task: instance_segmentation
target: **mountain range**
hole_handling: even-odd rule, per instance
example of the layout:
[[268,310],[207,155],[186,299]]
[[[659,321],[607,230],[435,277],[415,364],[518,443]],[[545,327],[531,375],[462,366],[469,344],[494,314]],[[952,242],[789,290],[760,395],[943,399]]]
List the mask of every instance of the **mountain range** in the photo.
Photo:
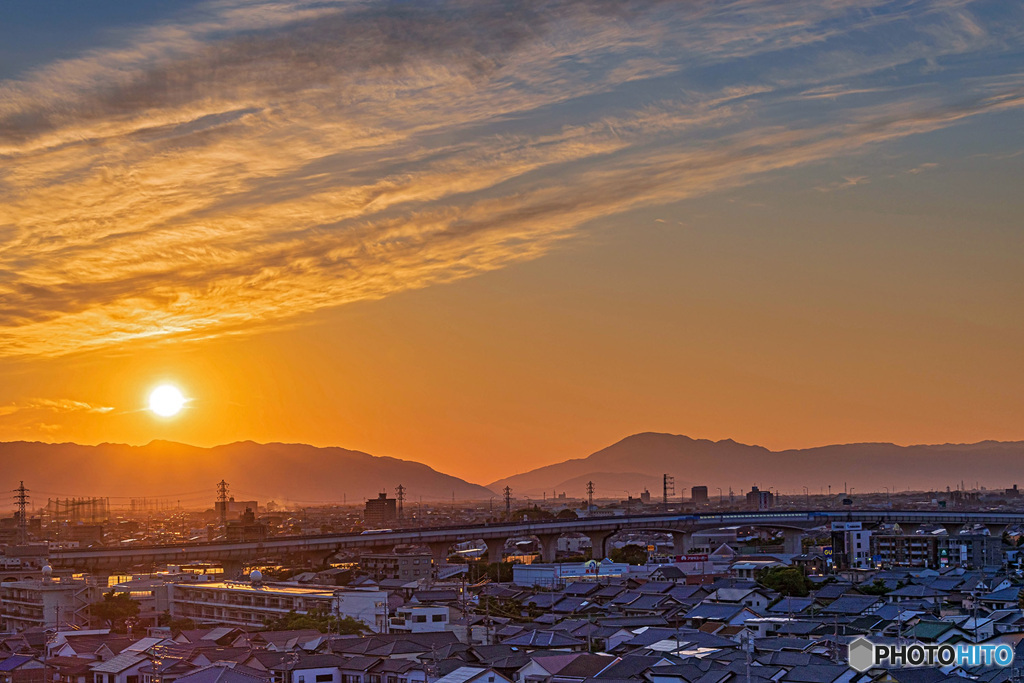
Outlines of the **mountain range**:
[[43,505],[48,497],[89,496],[119,498],[141,497],[179,499],[190,507],[213,502],[217,481],[226,480],[235,499],[307,503],[360,502],[404,484],[408,501],[488,500],[509,486],[515,499],[539,498],[549,493],[565,493],[570,498],[584,498],[588,481],[594,483],[596,498],[636,496],[646,487],[655,501],[662,496],[662,474],[674,476],[675,500],[696,485],[707,485],[712,497],[748,491],[753,485],[790,493],[839,491],[942,490],[960,485],[1005,488],[1014,485],[1024,464],[1024,442],[988,441],[972,444],[898,446],[890,443],[860,443],[778,451],[728,440],[713,441],[672,434],[644,433],[633,435],[583,458],[566,460],[495,481],[484,487],[435,470],[421,463],[334,447],[324,448],[301,444],[238,442],[209,449],[159,440],[143,446],[104,443],[93,446],[70,443],[0,442],[0,475],[12,489],[22,480],[32,491],[33,504]]
[[12,490],[22,479],[31,490],[34,505],[43,505],[48,497],[87,496],[119,498],[140,497],[179,499],[192,508],[207,500],[212,508],[218,481],[224,480],[230,484],[229,493],[239,500],[318,503],[359,502],[383,492],[394,498],[396,485],[405,485],[409,503],[420,500],[485,500],[493,496],[486,488],[437,471],[421,463],[333,447],[323,448],[300,444],[239,442],[210,448],[204,448],[166,441],[155,441],[143,446],[104,443],[92,447],[72,443],[0,442],[0,474]]
[[597,498],[636,496],[646,486],[655,501],[662,497],[662,474],[673,476],[676,498],[696,485],[707,485],[712,498],[718,495],[719,486],[727,496],[731,487],[737,494],[754,486],[801,494],[805,485],[810,493],[850,491],[946,490],[962,483],[972,489],[977,483],[991,487],[1010,487],[1021,475],[1024,464],[1024,442],[988,442],[961,444],[899,446],[889,443],[860,443],[778,451],[728,440],[713,441],[663,433],[642,433],[628,437],[585,458],[568,460],[501,479],[487,485],[494,492],[509,486],[516,496],[538,497],[556,492],[579,498],[585,496],[587,481],[593,481]]

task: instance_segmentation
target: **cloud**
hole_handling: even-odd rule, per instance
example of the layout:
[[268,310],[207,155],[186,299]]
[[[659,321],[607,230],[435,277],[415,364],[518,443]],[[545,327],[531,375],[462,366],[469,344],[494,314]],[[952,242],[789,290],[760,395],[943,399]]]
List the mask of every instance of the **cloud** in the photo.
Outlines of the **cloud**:
[[113,412],[116,408],[108,406],[95,405],[85,402],[69,399],[52,399],[39,398],[0,406],[0,418],[23,413],[37,413],[45,412],[62,414],[73,413],[106,414]]
[[[912,65],[970,51],[998,54],[1012,39],[956,2],[913,12],[897,2],[798,2],[769,7],[762,3],[534,0],[520,3],[216,3],[197,22],[152,26],[126,47],[90,52],[0,85],[0,235],[0,355],[56,355],[147,340],[206,338],[292,323],[311,311],[462,278],[543,255],[600,217],[749,183],[766,174],[847,155],[1023,104],[1021,82],[1004,73],[970,81],[954,93]],[[881,88],[868,81],[893,70],[906,74]]]

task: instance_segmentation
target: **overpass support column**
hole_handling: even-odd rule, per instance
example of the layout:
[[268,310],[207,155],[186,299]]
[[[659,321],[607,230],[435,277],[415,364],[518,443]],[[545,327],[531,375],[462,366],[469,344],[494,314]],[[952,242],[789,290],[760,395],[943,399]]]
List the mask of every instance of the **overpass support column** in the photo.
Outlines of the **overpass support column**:
[[783,537],[784,553],[789,554],[801,554],[803,551],[802,546],[803,532],[788,529],[783,531]]
[[437,542],[433,543],[429,543],[428,547],[432,556],[434,564],[438,565],[445,562],[449,554],[450,544],[446,542]]
[[506,539],[489,539],[486,541],[488,557],[488,562],[493,564],[502,562],[504,558],[504,548]]
[[693,547],[692,542],[692,533],[680,531],[672,531],[673,553],[678,556],[688,554],[690,549]]
[[223,577],[225,580],[236,579],[241,577],[244,567],[244,563],[240,560],[224,560],[220,563],[223,569]]
[[540,546],[542,563],[552,563],[556,561],[557,543],[559,535],[555,534],[547,534],[543,535],[538,535]]
[[591,542],[591,558],[599,561],[603,559],[607,556],[607,549],[606,544],[608,539],[612,536],[614,532],[608,531],[601,531],[597,532],[588,532],[587,535]]

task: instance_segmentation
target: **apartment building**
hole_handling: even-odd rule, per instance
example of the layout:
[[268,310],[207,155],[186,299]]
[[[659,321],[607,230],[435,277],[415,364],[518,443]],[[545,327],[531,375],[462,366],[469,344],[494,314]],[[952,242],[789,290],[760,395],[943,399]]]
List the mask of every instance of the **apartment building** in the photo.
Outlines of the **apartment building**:
[[317,611],[332,614],[339,617],[350,617],[363,622],[373,631],[379,632],[385,627],[387,616],[387,592],[375,589],[343,588],[320,586],[303,586],[281,583],[254,583],[239,581],[227,581],[196,584],[173,584],[169,586],[171,616],[189,618],[200,624],[220,624],[251,628],[261,628],[268,620],[294,612],[301,614]]

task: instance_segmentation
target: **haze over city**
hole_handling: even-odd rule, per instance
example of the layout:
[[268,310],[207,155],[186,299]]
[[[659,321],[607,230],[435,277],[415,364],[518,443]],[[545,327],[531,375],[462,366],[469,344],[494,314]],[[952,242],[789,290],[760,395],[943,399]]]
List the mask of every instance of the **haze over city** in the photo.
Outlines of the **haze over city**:
[[[7,3],[0,19],[0,441],[148,444],[160,440],[205,447],[248,441],[311,444],[415,461],[478,485],[587,455],[637,433],[656,432],[784,450],[848,443],[934,444],[1024,440],[1021,185],[1024,144],[1021,6],[1002,2],[513,2],[224,2]],[[808,485],[841,484],[826,471]]]

